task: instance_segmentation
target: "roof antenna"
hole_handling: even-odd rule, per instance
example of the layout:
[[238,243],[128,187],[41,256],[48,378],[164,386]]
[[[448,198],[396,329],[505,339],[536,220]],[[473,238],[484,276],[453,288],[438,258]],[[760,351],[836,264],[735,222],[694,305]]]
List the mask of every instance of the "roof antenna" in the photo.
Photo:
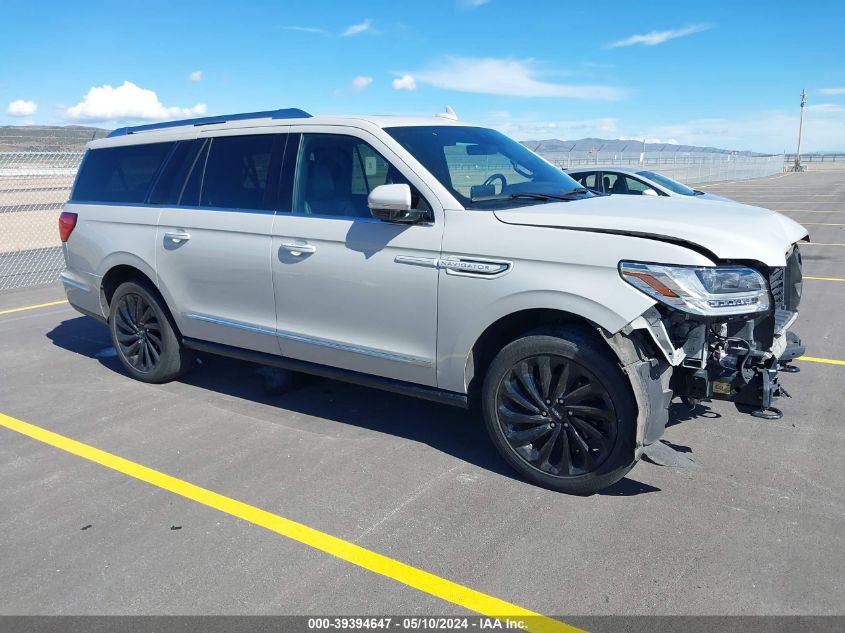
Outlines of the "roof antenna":
[[458,116],[450,105],[446,105],[444,112],[436,114],[435,116],[441,118],[456,121],[458,120]]

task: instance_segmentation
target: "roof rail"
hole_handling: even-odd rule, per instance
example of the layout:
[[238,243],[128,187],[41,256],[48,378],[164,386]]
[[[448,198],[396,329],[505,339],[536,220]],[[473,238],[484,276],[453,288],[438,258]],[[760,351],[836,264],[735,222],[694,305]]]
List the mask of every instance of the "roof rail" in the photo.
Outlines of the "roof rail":
[[107,137],[115,137],[147,131],[172,127],[189,126],[201,126],[239,120],[266,118],[277,119],[311,118],[310,114],[298,108],[290,108],[278,110],[215,116],[148,124],[136,126],[119,128],[112,131]]

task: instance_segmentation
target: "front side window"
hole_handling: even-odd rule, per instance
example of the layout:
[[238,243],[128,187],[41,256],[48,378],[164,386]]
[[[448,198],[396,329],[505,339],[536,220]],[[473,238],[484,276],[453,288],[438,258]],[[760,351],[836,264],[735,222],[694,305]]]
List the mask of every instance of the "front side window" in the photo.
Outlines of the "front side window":
[[511,207],[563,199],[573,199],[593,196],[568,175],[542,159],[519,143],[492,129],[453,125],[447,126],[394,127],[384,129],[424,166],[465,208],[490,209]]
[[240,209],[266,209],[270,203],[267,194],[271,171],[275,135],[264,135],[232,136],[216,137],[212,139],[205,167],[200,198],[200,206]]
[[693,189],[662,174],[650,171],[639,171],[638,174],[661,185],[674,192],[683,195],[692,196],[696,195],[696,191]]
[[70,199],[74,201],[112,202],[121,203],[141,203],[145,201],[151,186],[162,164],[173,148],[174,142],[167,142],[96,149],[88,151],[81,167]]
[[[293,214],[350,217],[371,217],[368,205],[368,195],[375,187],[386,184],[410,184],[402,174],[371,146],[362,140],[351,136],[331,134],[302,134],[294,187]],[[417,209],[429,210],[428,205],[416,189],[412,186],[412,206]]]

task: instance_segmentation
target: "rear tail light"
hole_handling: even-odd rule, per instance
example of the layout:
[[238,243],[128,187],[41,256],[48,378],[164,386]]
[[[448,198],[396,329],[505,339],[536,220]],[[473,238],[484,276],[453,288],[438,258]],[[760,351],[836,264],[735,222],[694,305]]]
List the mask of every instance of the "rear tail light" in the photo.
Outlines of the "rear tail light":
[[75,227],[77,220],[77,214],[69,212],[62,212],[59,218],[59,230],[61,241],[66,242]]

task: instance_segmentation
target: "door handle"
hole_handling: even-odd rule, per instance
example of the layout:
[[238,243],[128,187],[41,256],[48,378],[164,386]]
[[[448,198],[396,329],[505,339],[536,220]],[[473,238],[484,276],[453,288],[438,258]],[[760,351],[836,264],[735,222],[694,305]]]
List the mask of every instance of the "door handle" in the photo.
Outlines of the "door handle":
[[283,250],[287,251],[295,256],[299,256],[303,254],[310,254],[316,252],[316,247],[306,242],[290,242],[286,243],[281,243],[280,246]]
[[164,234],[165,238],[172,241],[177,244],[187,241],[191,238],[190,234],[184,231],[169,231]]

